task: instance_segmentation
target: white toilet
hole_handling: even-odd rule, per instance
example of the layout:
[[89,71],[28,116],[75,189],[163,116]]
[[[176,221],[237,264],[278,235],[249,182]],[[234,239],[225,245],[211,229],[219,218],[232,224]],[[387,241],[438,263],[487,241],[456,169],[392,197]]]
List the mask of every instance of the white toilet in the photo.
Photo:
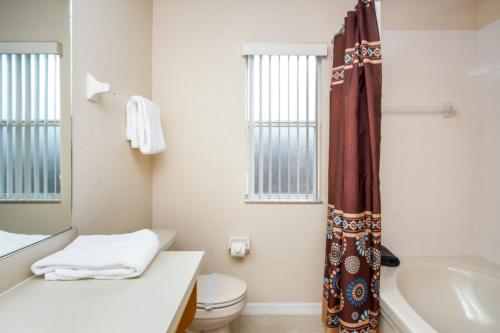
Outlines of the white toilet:
[[199,275],[197,282],[197,308],[195,317],[187,332],[220,333],[230,333],[229,327],[229,323],[238,317],[245,308],[247,301],[246,297],[247,287],[246,282],[237,278],[222,274],[214,273],[215,274]]

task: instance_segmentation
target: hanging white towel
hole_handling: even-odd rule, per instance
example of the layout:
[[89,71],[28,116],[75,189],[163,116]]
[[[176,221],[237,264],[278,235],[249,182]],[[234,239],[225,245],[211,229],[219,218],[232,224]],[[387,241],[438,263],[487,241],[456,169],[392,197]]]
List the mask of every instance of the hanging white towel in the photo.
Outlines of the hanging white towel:
[[127,114],[126,120],[127,118],[126,138],[131,141],[131,148],[139,148],[138,127],[138,112],[137,103],[133,103],[130,99],[127,103],[126,116]]
[[45,280],[59,280],[96,279],[122,279],[134,277],[141,275],[159,250],[159,238],[152,230],[144,229],[133,233],[113,235],[99,235],[79,236],[65,248],[34,263],[31,268],[32,272],[36,275],[45,275]]
[[142,153],[148,155],[155,154],[164,150],[166,147],[161,126],[160,115],[160,109],[155,103],[141,96],[131,96],[127,103],[127,131],[126,133],[127,139],[131,141],[132,148],[139,148]]

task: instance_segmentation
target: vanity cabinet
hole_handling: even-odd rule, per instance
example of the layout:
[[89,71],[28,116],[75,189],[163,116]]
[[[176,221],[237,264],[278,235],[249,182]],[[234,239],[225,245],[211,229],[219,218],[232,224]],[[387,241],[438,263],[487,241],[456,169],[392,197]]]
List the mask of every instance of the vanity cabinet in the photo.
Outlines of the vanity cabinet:
[[45,281],[42,277],[32,277],[0,295],[0,332],[5,333],[43,332],[60,333],[101,333],[120,332],[169,333],[184,332],[193,318],[196,310],[196,282],[204,252],[195,251],[168,251],[159,253],[142,276],[134,279],[114,280]]
[[197,286],[196,283],[192,291],[187,304],[184,310],[183,314],[176,331],[178,333],[185,333],[186,329],[188,328],[190,324],[193,320],[195,316],[197,307]]

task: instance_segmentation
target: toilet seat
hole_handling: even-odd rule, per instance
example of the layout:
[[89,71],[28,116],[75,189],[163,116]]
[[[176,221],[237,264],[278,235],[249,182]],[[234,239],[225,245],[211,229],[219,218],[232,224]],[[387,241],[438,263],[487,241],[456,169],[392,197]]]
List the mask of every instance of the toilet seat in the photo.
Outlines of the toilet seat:
[[222,274],[211,274],[207,275],[199,275],[197,282],[197,307],[195,317],[190,325],[188,332],[216,332],[220,333],[223,332],[230,333],[229,323],[238,317],[246,307],[247,299],[246,295],[247,291],[247,286],[244,280]]
[[225,308],[232,306],[241,302],[246,298],[247,286],[244,280],[222,274],[215,273],[213,274],[199,275],[197,282],[197,308],[209,311],[209,310]]

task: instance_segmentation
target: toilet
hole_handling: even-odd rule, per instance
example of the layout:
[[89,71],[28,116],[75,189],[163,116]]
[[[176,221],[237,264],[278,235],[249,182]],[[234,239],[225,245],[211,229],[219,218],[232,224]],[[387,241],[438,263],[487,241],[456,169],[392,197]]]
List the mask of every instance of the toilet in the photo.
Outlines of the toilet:
[[230,333],[229,324],[241,314],[245,307],[247,302],[246,294],[247,290],[247,286],[245,281],[228,275],[215,273],[199,276],[197,282],[197,308],[195,316],[187,332],[190,333],[200,332],[207,333]]

